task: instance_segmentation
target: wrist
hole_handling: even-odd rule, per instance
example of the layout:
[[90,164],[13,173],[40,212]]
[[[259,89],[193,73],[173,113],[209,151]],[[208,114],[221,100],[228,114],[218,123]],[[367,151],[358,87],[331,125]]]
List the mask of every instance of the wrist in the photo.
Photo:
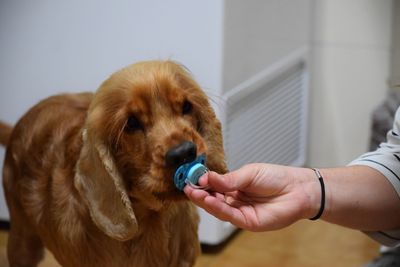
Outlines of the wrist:
[[[321,203],[322,195],[321,184],[314,170],[309,168],[296,168],[294,177],[297,184],[298,184],[299,191],[302,200],[300,208],[301,219],[307,219],[314,218],[320,212],[321,208]],[[323,172],[320,170],[321,176],[323,176]]]
[[319,169],[312,168],[314,169],[312,169],[315,173],[316,177],[317,177],[321,187],[321,195],[320,199],[321,199],[320,203],[320,207],[318,213],[313,217],[309,219],[311,220],[315,220],[319,219],[322,215],[324,211],[325,205],[325,198],[326,200],[325,191],[325,186],[323,178],[321,173]]

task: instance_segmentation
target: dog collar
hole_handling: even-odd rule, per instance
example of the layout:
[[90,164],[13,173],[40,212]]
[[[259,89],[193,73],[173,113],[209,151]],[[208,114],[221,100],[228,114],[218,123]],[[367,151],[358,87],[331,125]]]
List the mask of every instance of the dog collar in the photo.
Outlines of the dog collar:
[[194,186],[192,187],[197,187],[199,178],[203,175],[208,171],[207,167],[205,165],[205,155],[201,155],[194,160],[194,161],[181,165],[176,171],[174,177],[174,183],[177,188],[181,191],[183,191],[183,188],[187,185]]

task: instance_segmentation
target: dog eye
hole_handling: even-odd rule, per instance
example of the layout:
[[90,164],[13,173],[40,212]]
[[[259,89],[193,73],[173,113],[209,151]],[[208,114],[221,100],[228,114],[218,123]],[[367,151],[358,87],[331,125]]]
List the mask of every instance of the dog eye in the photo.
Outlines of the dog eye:
[[183,102],[182,110],[182,114],[184,115],[190,113],[193,107],[192,103],[187,100],[185,100],[184,104]]
[[142,130],[143,128],[143,127],[140,121],[134,116],[130,116],[127,121],[125,128],[126,131],[128,132],[132,132],[138,130]]

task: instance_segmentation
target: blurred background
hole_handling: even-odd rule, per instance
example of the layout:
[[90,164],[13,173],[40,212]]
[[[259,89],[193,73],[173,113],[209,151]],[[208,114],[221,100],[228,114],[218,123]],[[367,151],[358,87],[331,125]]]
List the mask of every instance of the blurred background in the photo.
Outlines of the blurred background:
[[[1,0],[0,8],[0,119],[13,125],[33,104],[55,93],[93,91],[113,72],[127,65],[141,60],[168,59],[179,61],[187,67],[209,96],[223,125],[225,148],[230,169],[235,169],[248,162],[268,162],[298,166],[329,167],[344,165],[369,149],[372,112],[385,100],[395,84],[400,84],[400,3],[396,0],[204,0],[145,0],[97,1]],[[332,266],[353,266],[333,262],[335,254],[331,258],[321,257],[321,262],[304,261],[308,255],[315,255],[315,248],[303,249],[317,234],[330,247],[322,247],[323,251],[337,250],[337,244],[343,245],[338,256],[351,252],[349,264],[358,264],[373,256],[378,247],[361,234],[319,222],[311,229],[307,221],[281,232],[238,237],[247,241],[253,249],[239,258],[245,258],[257,249],[252,246],[256,243],[270,247],[273,240],[277,251],[269,251],[269,260],[276,265],[268,265],[261,252],[261,261],[247,265],[230,256],[241,266]],[[213,246],[240,241],[228,239],[236,229],[229,224],[218,221],[199,210],[201,214],[200,236],[203,244]],[[9,215],[0,191],[0,219],[6,222]],[[221,251],[208,258],[204,266],[235,266],[230,263],[211,265]],[[4,157],[4,149],[0,147],[0,162]]]

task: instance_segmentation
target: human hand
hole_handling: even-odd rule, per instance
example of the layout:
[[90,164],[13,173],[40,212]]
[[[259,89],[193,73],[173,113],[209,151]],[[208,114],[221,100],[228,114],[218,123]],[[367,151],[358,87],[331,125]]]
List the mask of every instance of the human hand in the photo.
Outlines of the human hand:
[[199,182],[200,185],[209,185],[210,189],[207,191],[187,186],[184,189],[185,194],[197,205],[221,220],[228,221],[241,228],[252,231],[262,231],[279,229],[287,226],[302,218],[311,218],[318,210],[318,205],[320,201],[316,200],[318,193],[314,194],[315,190],[319,190],[318,180],[316,179],[312,170],[303,168],[298,168],[276,165],[255,163],[246,165],[235,171],[222,175],[212,172],[204,175]]

